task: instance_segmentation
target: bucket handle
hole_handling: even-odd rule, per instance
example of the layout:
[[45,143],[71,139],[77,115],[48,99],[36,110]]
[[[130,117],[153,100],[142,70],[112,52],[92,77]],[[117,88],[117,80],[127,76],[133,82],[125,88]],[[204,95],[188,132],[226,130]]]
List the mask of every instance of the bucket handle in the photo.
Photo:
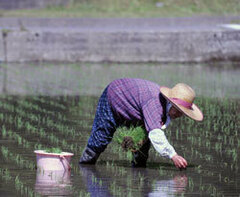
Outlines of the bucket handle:
[[66,161],[68,171],[70,171],[70,165],[68,161],[65,157],[66,156],[61,155],[59,156],[61,160],[65,160],[65,163]]

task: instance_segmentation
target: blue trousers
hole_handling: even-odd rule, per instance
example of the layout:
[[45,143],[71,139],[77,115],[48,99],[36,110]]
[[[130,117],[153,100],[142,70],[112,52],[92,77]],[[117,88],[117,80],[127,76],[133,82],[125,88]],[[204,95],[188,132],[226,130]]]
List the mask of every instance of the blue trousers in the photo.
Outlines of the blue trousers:
[[97,106],[95,118],[93,124],[91,133],[87,146],[91,149],[96,153],[100,153],[104,151],[107,146],[111,141],[113,137],[113,135],[116,130],[117,126],[118,126],[113,113],[110,105],[107,98],[107,91],[108,87],[107,87],[102,94],[98,102],[98,106]]

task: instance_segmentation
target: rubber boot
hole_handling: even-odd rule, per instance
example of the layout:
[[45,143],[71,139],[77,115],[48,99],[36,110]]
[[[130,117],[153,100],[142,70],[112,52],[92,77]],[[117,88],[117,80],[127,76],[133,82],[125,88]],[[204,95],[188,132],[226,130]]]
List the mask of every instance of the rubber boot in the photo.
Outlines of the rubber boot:
[[93,151],[93,150],[88,147],[86,147],[82,155],[82,156],[79,161],[79,164],[95,164],[97,160],[100,155],[100,153],[97,153]]
[[150,142],[148,139],[139,150],[133,153],[133,161],[131,163],[133,168],[134,167],[141,167],[145,168],[146,166],[147,161],[148,157],[148,153],[150,148]]

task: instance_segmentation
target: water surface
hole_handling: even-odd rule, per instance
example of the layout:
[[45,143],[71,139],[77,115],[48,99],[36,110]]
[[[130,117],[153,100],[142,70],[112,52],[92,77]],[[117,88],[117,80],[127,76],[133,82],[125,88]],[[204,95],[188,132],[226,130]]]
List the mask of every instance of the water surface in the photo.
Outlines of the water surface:
[[[0,70],[1,91],[0,104],[0,196],[32,196],[36,194],[47,196],[195,196],[240,196],[239,153],[240,148],[239,131],[240,94],[238,77],[240,73],[240,68],[236,65],[141,65],[63,65],[34,65],[12,64],[10,65],[1,65]],[[178,153],[186,158],[189,164],[187,170],[180,171],[175,168],[171,161],[160,157],[155,150],[151,147],[147,168],[132,169],[129,155],[122,150],[120,146],[113,141],[99,159],[96,166],[78,166],[78,161],[89,136],[97,102],[102,90],[111,80],[122,77],[135,77],[148,79],[167,86],[171,86],[180,81],[191,84],[198,94],[197,103],[204,113],[204,122],[197,123],[187,118],[182,118],[172,122],[166,132],[167,137]],[[63,150],[75,153],[72,162],[72,169],[70,173],[65,172],[51,173],[38,173],[36,169],[36,159],[33,151],[39,147],[60,146]]]

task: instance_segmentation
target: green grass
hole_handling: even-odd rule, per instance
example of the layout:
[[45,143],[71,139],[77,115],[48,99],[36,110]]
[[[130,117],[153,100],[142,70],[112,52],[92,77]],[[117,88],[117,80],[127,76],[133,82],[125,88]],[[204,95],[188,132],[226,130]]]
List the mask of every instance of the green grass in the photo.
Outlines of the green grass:
[[[183,16],[206,15],[239,15],[240,11],[240,2],[237,0],[211,0],[213,1],[205,0],[163,0],[161,1],[155,0],[91,0],[75,0],[67,6],[63,7],[48,7],[44,9],[34,10],[26,10],[4,11],[0,11],[0,16],[3,17],[99,17],[162,17]],[[157,5],[158,2],[162,2],[162,6],[158,7]]]

